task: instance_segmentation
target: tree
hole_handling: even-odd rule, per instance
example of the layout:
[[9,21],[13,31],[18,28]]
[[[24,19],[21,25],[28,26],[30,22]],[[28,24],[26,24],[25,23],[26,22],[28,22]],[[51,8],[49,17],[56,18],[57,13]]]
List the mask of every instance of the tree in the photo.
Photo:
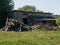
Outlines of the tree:
[[12,11],[14,6],[14,2],[11,0],[0,0],[0,28],[4,26],[5,24],[6,19],[8,15],[10,12],[11,11]]
[[34,6],[24,5],[26,6],[24,6],[20,8],[17,9],[21,11],[26,11],[35,12],[36,11],[36,7]]
[[58,17],[56,22],[57,22],[58,25],[60,25],[60,17]]
[[37,10],[36,11],[36,12],[40,12],[43,13],[43,11]]

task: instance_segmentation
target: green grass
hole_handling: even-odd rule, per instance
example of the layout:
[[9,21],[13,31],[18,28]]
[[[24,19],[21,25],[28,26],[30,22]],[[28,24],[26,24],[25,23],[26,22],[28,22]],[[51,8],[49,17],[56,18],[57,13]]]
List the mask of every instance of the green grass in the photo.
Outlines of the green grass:
[[60,31],[33,31],[31,32],[0,32],[0,45],[60,45]]

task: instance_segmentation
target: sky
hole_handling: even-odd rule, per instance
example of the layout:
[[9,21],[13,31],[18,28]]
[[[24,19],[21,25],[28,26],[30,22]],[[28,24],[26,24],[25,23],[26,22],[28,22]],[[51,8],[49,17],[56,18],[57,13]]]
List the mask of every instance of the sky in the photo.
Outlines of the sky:
[[60,3],[60,0],[13,0],[15,4],[14,8],[15,10],[26,5],[30,5],[35,6],[38,10],[46,12],[50,12],[55,14],[59,14],[60,16],[60,5],[59,7]]

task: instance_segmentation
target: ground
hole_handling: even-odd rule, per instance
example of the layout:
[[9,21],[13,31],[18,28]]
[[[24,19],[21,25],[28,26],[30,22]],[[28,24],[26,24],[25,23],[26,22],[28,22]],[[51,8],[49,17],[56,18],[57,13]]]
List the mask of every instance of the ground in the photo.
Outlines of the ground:
[[37,30],[39,31],[26,32],[0,32],[0,45],[60,45],[60,31],[41,31]]

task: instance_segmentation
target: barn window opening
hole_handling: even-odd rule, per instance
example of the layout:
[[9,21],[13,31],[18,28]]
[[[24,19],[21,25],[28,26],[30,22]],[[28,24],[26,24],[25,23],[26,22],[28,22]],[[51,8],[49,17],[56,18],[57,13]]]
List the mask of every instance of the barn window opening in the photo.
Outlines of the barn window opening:
[[28,25],[28,18],[23,18],[23,23]]

